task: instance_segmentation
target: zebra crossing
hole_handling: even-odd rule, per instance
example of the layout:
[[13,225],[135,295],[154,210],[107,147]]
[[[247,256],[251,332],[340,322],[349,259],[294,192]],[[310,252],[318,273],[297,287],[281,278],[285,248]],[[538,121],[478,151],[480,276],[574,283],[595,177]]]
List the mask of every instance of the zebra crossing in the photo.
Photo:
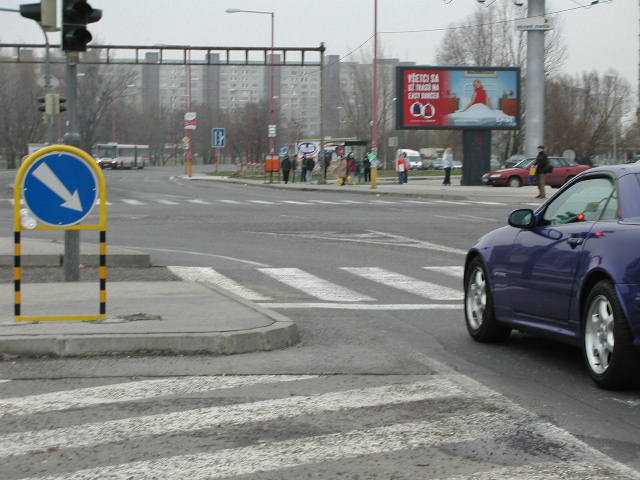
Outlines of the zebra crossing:
[[175,377],[102,380],[103,385],[84,386],[85,380],[38,382],[33,393],[11,396],[8,392],[15,381],[0,382],[0,459],[2,479],[12,480],[162,479],[191,480],[241,477],[245,479],[422,478],[445,480],[481,480],[640,479],[639,473],[601,453],[555,425],[527,411],[496,392],[463,375],[444,369],[428,375],[315,375],[311,374]]
[[[206,200],[198,198],[182,198],[172,196],[168,198],[110,198],[107,206],[146,207],[160,206],[169,208],[190,205],[212,206],[221,205],[229,207],[269,206],[292,207],[316,207],[320,206],[335,207],[348,207],[357,208],[361,206],[384,207],[411,207],[415,208],[433,206],[431,207],[456,206],[478,206],[505,207],[510,204],[499,202],[476,201],[422,200],[407,200],[403,199],[383,200],[379,199],[369,200],[334,200],[312,199],[297,200],[283,199],[266,200],[260,199],[245,199],[241,200],[227,199],[216,199]],[[14,205],[14,199],[10,198],[0,199],[0,204],[7,204]],[[20,204],[24,204],[23,199]]]
[[[357,280],[365,280],[356,287],[348,286],[322,277],[299,268],[257,268],[248,275],[237,271],[224,273],[209,267],[168,266],[171,272],[183,280],[207,284],[226,291],[234,295],[276,309],[317,308],[353,310],[453,310],[461,308],[461,303],[464,297],[461,287],[463,272],[463,266],[428,266],[417,270],[416,276],[424,272],[429,275],[438,277],[438,281],[432,281],[379,267],[339,267],[336,272],[350,275],[350,284]],[[381,300],[389,296],[389,290],[405,293],[416,300],[403,303],[385,303]],[[275,281],[277,285],[266,285],[270,281]],[[263,288],[268,292],[260,292]],[[380,296],[375,295],[376,289]],[[423,303],[425,299],[430,303]],[[279,297],[273,295],[274,291]]]

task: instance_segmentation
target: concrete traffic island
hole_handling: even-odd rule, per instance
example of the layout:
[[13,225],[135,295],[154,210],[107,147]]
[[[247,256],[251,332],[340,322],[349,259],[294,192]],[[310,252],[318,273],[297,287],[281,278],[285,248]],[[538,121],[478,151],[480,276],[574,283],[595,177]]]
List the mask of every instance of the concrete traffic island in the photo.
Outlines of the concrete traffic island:
[[[175,281],[156,282],[119,282],[109,284],[108,320],[103,322],[70,322],[17,324],[11,314],[13,310],[13,284],[0,285],[0,353],[23,356],[51,356],[58,357],[153,354],[199,354],[224,355],[281,349],[296,344],[299,339],[297,326],[286,317],[203,284]],[[33,315],[58,314],[90,314],[98,309],[98,286],[97,282],[23,284],[23,314]]]

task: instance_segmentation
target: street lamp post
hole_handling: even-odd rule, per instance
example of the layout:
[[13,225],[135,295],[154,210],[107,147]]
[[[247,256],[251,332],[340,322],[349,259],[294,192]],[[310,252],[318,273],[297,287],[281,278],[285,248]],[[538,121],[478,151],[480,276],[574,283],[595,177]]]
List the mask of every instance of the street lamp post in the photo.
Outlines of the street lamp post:
[[[230,14],[239,13],[246,13],[255,14],[270,15],[270,35],[271,39],[270,52],[269,70],[268,74],[269,78],[269,84],[268,88],[269,94],[269,103],[270,117],[272,125],[277,125],[277,118],[275,109],[274,80],[273,76],[274,72],[273,66],[274,60],[274,39],[275,13],[271,11],[246,10],[242,9],[230,8],[225,11]],[[270,154],[275,154],[275,137],[269,136],[269,148]]]

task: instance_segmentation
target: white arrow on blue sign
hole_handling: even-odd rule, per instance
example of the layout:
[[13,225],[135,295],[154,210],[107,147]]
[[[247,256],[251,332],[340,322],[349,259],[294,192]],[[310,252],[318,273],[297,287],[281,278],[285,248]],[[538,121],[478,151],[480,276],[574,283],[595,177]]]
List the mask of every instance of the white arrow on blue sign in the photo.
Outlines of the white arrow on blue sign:
[[225,148],[226,133],[225,128],[212,128],[212,148]]
[[94,172],[84,159],[72,154],[64,152],[52,152],[42,157],[31,165],[25,175],[23,190],[23,195],[26,205],[38,220],[48,225],[65,227],[80,223],[92,211],[98,196],[98,189],[97,180]]

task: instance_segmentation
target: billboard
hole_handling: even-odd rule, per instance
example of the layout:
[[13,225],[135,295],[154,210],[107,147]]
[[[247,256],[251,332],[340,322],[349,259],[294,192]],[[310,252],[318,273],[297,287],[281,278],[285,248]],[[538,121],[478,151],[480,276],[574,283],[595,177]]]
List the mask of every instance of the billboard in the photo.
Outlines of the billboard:
[[446,67],[413,66],[397,68],[397,90],[396,129],[520,129],[520,68],[480,67]]

